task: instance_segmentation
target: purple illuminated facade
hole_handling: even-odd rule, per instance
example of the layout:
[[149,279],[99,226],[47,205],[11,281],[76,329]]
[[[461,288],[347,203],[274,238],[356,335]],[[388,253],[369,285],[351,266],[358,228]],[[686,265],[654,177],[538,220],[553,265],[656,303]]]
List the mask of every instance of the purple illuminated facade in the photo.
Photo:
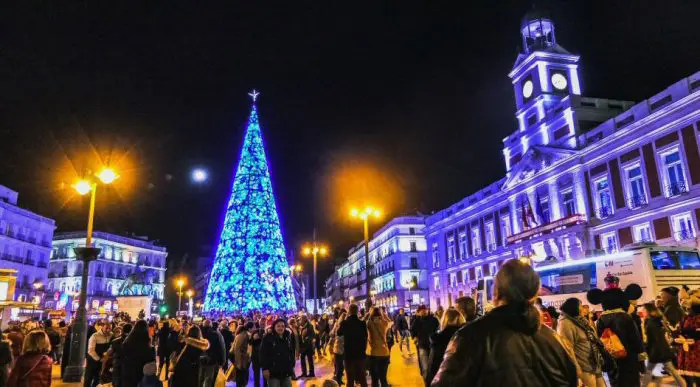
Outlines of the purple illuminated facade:
[[700,154],[697,134],[700,129],[700,71],[679,81],[659,93],[639,103],[583,97],[579,76],[579,57],[568,52],[557,43],[553,21],[542,14],[528,14],[520,27],[524,47],[509,74],[515,93],[517,129],[503,140],[506,176],[444,210],[438,211],[426,220],[426,233],[430,270],[430,303],[432,307],[451,305],[458,296],[470,294],[480,278],[494,274],[503,261],[525,255],[562,261],[579,259],[592,253],[604,251],[612,252],[636,242],[697,246],[696,236],[700,217]]

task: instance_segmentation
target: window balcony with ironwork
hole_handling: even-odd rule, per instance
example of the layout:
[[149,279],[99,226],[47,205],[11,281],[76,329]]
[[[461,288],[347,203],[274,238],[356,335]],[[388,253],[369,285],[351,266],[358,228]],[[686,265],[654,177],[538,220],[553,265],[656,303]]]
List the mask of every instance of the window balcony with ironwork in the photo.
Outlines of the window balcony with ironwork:
[[473,256],[477,256],[481,254],[481,248],[479,247],[474,247],[473,250]]
[[611,206],[601,206],[596,210],[599,219],[604,219],[609,217],[613,215],[614,213]]
[[680,195],[688,192],[688,187],[687,187],[685,182],[677,182],[669,184],[666,187],[668,197],[672,197]]
[[618,248],[616,244],[610,244],[604,247],[604,251],[608,254],[612,254],[617,252],[618,250]]
[[629,207],[632,209],[636,209],[647,205],[647,200],[645,196],[641,195],[635,195],[637,196],[633,196],[628,199]]
[[684,229],[674,233],[674,236],[677,241],[682,241],[691,240],[695,239],[695,236],[693,230],[690,230]]
[[494,242],[489,242],[486,247],[488,252],[492,252],[496,250],[497,248],[497,244]]

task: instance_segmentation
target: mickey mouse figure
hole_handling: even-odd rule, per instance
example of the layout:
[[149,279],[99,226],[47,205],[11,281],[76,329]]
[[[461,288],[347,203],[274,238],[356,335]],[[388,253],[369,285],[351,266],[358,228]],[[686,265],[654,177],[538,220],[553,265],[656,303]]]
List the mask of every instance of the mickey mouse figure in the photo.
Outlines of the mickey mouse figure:
[[642,288],[636,284],[629,284],[624,290],[620,288],[618,277],[608,273],[604,280],[606,285],[604,290],[596,288],[590,290],[587,294],[587,300],[593,305],[602,305],[603,312],[597,324],[597,333],[614,359],[618,370],[607,373],[613,387],[640,386],[640,368],[639,361],[644,358],[644,347],[639,329],[629,312],[630,301],[638,300],[642,295]]

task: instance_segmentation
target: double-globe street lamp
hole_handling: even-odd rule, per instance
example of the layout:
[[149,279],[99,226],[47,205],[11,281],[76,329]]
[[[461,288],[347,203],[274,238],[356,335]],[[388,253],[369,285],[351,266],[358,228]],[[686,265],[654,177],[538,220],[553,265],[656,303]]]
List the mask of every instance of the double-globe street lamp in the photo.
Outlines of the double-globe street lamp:
[[183,291],[182,289],[186,282],[184,277],[180,277],[180,278],[176,280],[176,285],[177,285],[179,289],[178,294],[178,305],[177,312],[179,313],[181,310],[181,303],[182,299]]
[[80,382],[84,372],[85,351],[87,338],[87,316],[86,309],[89,263],[97,258],[101,249],[92,247],[92,240],[96,195],[98,180],[104,184],[111,184],[119,177],[114,170],[107,168],[102,170],[89,179],[83,179],[77,182],[73,187],[81,196],[91,193],[85,247],[78,247],[74,248],[76,259],[83,262],[78,308],[71,329],[69,361],[63,376],[63,382],[70,383]]
[[353,208],[350,213],[353,218],[357,218],[363,220],[364,230],[364,241],[365,263],[365,275],[367,294],[365,306],[367,312],[372,305],[372,301],[370,295],[370,276],[369,269],[370,271],[369,252],[369,227],[368,223],[370,218],[380,219],[381,215],[381,211],[368,205],[364,210],[360,210]]
[[314,309],[313,313],[316,314],[318,309],[317,284],[317,259],[319,255],[322,257],[326,256],[328,253],[328,249],[324,244],[319,244],[315,241],[310,245],[306,245],[302,250],[302,254],[305,256],[313,256],[313,285],[314,305]]

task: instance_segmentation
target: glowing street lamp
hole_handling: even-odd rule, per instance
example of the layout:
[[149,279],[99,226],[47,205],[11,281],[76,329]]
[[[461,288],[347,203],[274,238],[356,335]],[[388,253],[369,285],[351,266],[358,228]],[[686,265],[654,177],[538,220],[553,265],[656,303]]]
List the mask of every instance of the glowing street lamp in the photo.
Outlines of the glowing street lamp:
[[381,210],[367,205],[364,210],[360,210],[353,208],[350,213],[351,217],[360,219],[363,221],[364,229],[364,240],[365,262],[365,269],[367,293],[367,298],[365,304],[367,311],[371,307],[372,303],[369,293],[370,282],[369,275],[369,228],[368,223],[370,218],[380,219],[381,215]]
[[328,253],[328,249],[324,244],[319,244],[315,241],[310,245],[303,246],[302,253],[305,256],[313,256],[313,283],[314,305],[314,314],[316,314],[318,309],[317,302],[318,304],[317,289],[317,259],[319,255],[322,257],[326,256]]
[[84,368],[87,328],[86,306],[89,268],[89,263],[97,258],[101,249],[92,247],[92,241],[96,196],[98,181],[104,184],[111,184],[120,177],[112,168],[106,168],[87,179],[80,179],[72,187],[81,195],[91,194],[86,237],[85,247],[74,247],[77,259],[83,262],[83,267],[78,309],[77,309],[70,339],[70,356],[63,377],[63,382],[69,383],[80,382],[84,372]]
[[176,285],[177,285],[179,289],[178,294],[178,312],[182,311],[181,310],[181,306],[182,292],[182,288],[186,282],[184,277],[180,277],[180,278],[176,280]]

